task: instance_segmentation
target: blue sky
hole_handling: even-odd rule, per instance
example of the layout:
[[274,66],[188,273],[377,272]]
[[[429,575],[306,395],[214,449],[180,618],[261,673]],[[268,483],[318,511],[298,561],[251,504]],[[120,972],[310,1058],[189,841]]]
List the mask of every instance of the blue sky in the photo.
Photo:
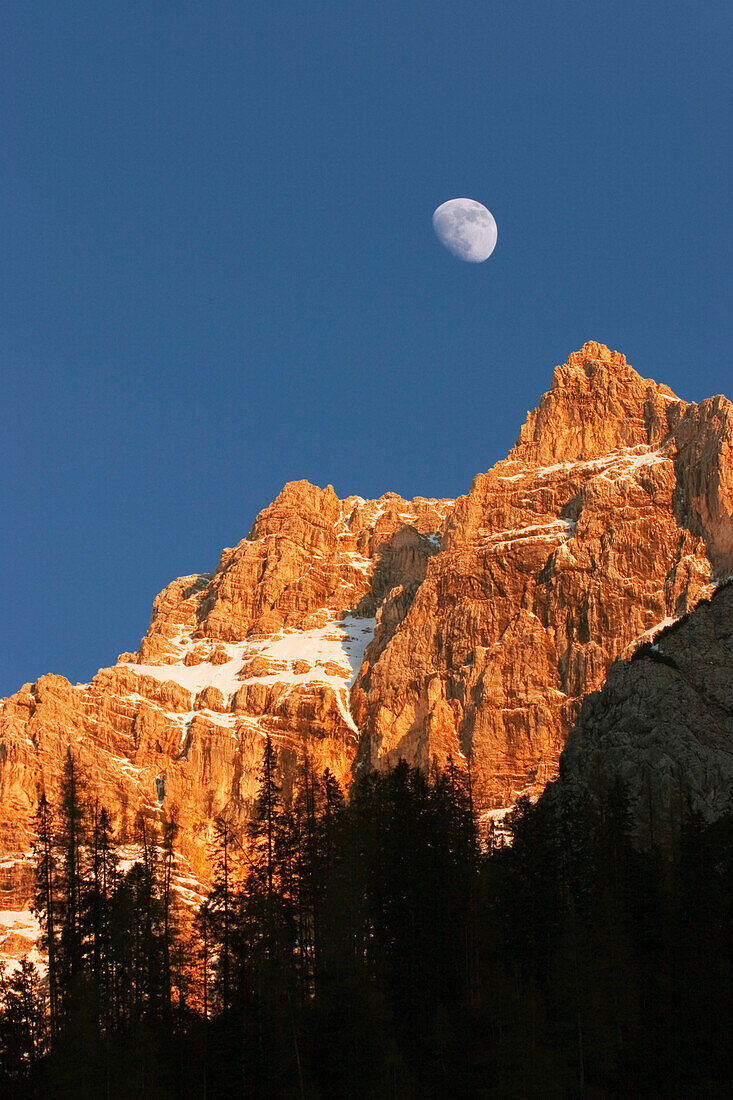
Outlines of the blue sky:
[[[222,546],[235,544],[287,480],[302,478],[349,493],[455,496],[508,451],[526,414],[549,384],[553,366],[590,338],[624,351],[632,365],[693,401],[731,386],[733,9],[728,3],[483,0],[291,3],[94,2],[6,4],[0,74],[3,102],[2,356],[4,403],[2,515],[6,609],[0,694],[51,670],[82,681],[140,641],[156,592],[177,575],[214,569]],[[432,235],[431,211],[447,198],[466,195],[487,204],[499,224],[498,246],[486,264],[461,264]]]

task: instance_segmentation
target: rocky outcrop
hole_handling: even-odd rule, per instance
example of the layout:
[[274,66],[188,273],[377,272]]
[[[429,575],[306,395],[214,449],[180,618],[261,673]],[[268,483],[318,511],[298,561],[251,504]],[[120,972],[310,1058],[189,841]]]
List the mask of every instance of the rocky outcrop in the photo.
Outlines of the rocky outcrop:
[[687,616],[664,629],[637,648],[630,658],[617,660],[601,690],[586,696],[561,758],[561,775],[553,795],[577,784],[593,791],[610,790],[618,778],[628,795],[636,829],[648,842],[661,842],[673,835],[690,807],[709,823],[733,808],[733,583],[728,582]]
[[733,407],[725,397],[717,396],[705,400],[698,405],[678,405],[671,409],[669,418],[675,446],[675,467],[678,483],[675,504],[680,525],[704,537],[713,568],[724,575],[733,570]]
[[713,581],[733,570],[732,408],[723,397],[688,406],[664,387],[639,377],[620,354],[591,342],[555,370],[551,388],[523,426],[515,448],[455,502],[386,494],[377,501],[337,497],[332,489],[293,482],[258,516],[247,538],[223,552],[214,573],[178,578],[158,596],[142,646],[81,686],[46,675],[5,701],[0,718],[0,853],[8,896],[16,900],[27,890],[27,857],[39,791],[56,801],[66,748],[70,744],[92,788],[109,807],[121,832],[133,832],[137,817],[176,816],[180,849],[195,876],[206,878],[212,822],[220,814],[243,830],[252,806],[265,735],[277,743],[286,794],[304,751],[347,784],[354,771],[405,758],[421,765],[450,755],[471,765],[476,802],[485,810],[508,805],[521,793],[537,794],[557,774],[559,757],[584,695],[600,687],[612,662],[664,622],[680,617],[711,593]]
[[385,590],[419,585],[430,557],[437,552],[436,534],[453,502],[419,499],[409,502],[390,492],[376,501],[337,498],[334,491],[299,482],[287,485],[274,503],[259,515],[248,537],[235,548],[224,550],[215,573],[178,578],[155,599],[150,626],[137,654],[122,653],[115,667],[100,670],[89,684],[73,686],[60,676],[44,676],[4,702],[0,719],[0,855],[5,857],[0,878],[0,907],[14,908],[31,893],[30,865],[27,861],[39,793],[57,803],[67,746],[71,746],[90,793],[107,805],[122,836],[133,836],[138,818],[174,817],[179,824],[178,845],[194,876],[207,877],[212,821],[221,814],[243,831],[251,811],[265,736],[270,734],[277,744],[286,793],[304,750],[320,770],[327,767],[348,786],[358,738],[348,694],[374,631],[374,612]]
[[680,404],[668,387],[642,378],[627,363],[624,355],[590,341],[579,351],[571,354],[566,364],[556,367],[550,389],[541,399],[537,409],[530,413],[508,458],[543,466],[592,459],[619,449],[660,443],[668,432],[667,411],[671,403]]
[[391,637],[378,640],[352,694],[352,704],[362,735],[356,767],[374,766],[403,756],[423,763],[450,755],[471,761],[477,800],[484,809],[506,805],[522,793],[536,795],[557,772],[559,755],[584,694],[599,687],[614,659],[658,623],[683,614],[711,590],[712,579],[731,570],[730,403],[719,397],[694,407],[676,399],[668,388],[641,378],[619,354],[592,342],[555,370],[551,388],[528,418],[509,457],[475,479],[468,496],[459,499],[444,525],[441,554],[431,560],[413,600],[390,618]]

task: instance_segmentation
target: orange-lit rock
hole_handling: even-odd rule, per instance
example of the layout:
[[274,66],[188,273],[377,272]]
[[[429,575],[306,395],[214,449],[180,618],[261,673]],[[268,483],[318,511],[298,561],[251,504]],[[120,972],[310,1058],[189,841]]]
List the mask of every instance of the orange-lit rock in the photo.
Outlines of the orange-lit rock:
[[684,613],[711,590],[711,582],[733,570],[733,408],[723,397],[688,406],[663,386],[642,379],[619,354],[591,342],[555,370],[550,390],[527,420],[510,455],[476,480],[460,500],[403,499],[391,492],[372,502],[299,482],[288,484],[236,547],[223,550],[215,572],[176,579],[156,598],[149,628],[137,654],[121,654],[115,667],[100,670],[90,684],[73,686],[59,676],[43,676],[4,702],[0,722],[0,884],[18,905],[28,890],[27,857],[39,792],[57,802],[64,757],[70,744],[92,793],[108,806],[120,831],[131,832],[139,815],[177,818],[179,847],[196,875],[206,878],[213,821],[221,813],[242,832],[252,808],[265,735],[271,734],[278,749],[286,793],[305,749],[318,769],[329,767],[346,786],[354,769],[384,765],[401,757],[427,765],[433,756],[470,760],[476,801],[482,809],[510,804],[522,790],[535,794],[557,773],[559,754],[585,694],[600,687],[613,660],[656,625]]
[[694,407],[677,400],[668,388],[642,379],[619,354],[592,342],[555,370],[551,388],[527,420],[509,457],[475,480],[468,495],[458,500],[444,527],[441,553],[428,561],[426,575],[412,599],[393,609],[383,606],[370,666],[363,671],[352,694],[352,707],[362,734],[356,767],[374,766],[403,756],[426,764],[434,755],[470,758],[477,801],[485,808],[511,803],[522,792],[537,794],[557,772],[559,754],[584,694],[600,686],[613,659],[655,624],[683,613],[711,591],[710,580],[733,569],[731,502],[731,404],[717,397]]
[[374,591],[421,576],[435,545],[427,536],[436,534],[453,501],[405,501],[391,492],[376,502],[353,497],[341,502],[333,492],[301,482],[287,485],[275,502],[258,517],[248,538],[223,554],[215,574],[177,579],[156,598],[149,629],[137,654],[122,653],[115,667],[100,670],[90,684],[73,686],[59,676],[44,676],[4,702],[0,719],[0,857],[0,894],[11,909],[30,896],[31,878],[27,856],[39,793],[44,790],[52,804],[57,803],[67,745],[79,761],[89,792],[108,807],[120,832],[131,835],[140,814],[150,818],[175,817],[179,824],[178,845],[196,875],[206,877],[213,820],[222,813],[243,832],[252,807],[265,737],[270,733],[278,747],[286,792],[305,748],[318,769],[330,768],[347,787],[359,737],[350,711],[349,690],[373,635]]

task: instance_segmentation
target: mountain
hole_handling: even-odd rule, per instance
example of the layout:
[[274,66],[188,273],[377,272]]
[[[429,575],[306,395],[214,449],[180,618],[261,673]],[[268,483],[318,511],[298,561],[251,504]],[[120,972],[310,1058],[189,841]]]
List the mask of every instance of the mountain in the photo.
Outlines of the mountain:
[[486,815],[512,804],[521,793],[536,796],[558,773],[559,756],[585,695],[600,688],[611,665],[712,594],[718,581],[733,572],[733,406],[719,395],[694,405],[679,400],[667,387],[641,378],[619,353],[591,341],[554,371],[550,389],[524,423],[515,447],[456,501],[386,495],[372,502],[299,482],[288,484],[235,548],[224,550],[214,573],[178,578],[156,598],[149,628],[137,653],[124,653],[89,683],[72,685],[60,676],[44,675],[3,702],[0,725],[0,883],[8,908],[18,908],[29,896],[33,816],[41,789],[55,802],[69,744],[93,790],[113,813],[118,831],[131,830],[137,815],[174,816],[181,826],[177,841],[195,882],[208,874],[208,846],[215,817],[224,815],[235,829],[244,827],[251,812],[266,734],[277,744],[285,793],[294,781],[299,758],[306,750],[318,769],[329,767],[344,785],[364,768],[384,766],[401,758],[427,766],[433,758],[470,762],[475,803]]

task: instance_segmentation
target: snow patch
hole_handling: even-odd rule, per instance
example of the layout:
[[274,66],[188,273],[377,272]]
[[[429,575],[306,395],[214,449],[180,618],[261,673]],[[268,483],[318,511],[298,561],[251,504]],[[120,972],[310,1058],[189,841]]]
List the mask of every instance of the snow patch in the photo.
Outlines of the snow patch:
[[644,644],[653,640],[660,633],[678,621],[679,617],[671,616],[667,616],[646,630],[645,632],[638,636],[624,652],[632,651]]
[[[264,676],[255,677],[239,682],[246,683],[285,684],[291,686],[311,683],[331,686],[334,691],[339,711],[345,722],[355,732],[359,733],[349,709],[349,692],[355,681],[364,659],[365,650],[373,638],[376,624],[376,618],[361,618],[349,615],[339,620],[334,620],[322,627],[281,634],[252,645],[252,652],[274,662],[286,664],[287,668]],[[296,673],[292,666],[299,661],[306,661],[311,667],[308,671]]]
[[[339,678],[346,681],[349,688],[353,685],[364,658],[364,651],[373,637],[376,623],[376,618],[362,618],[349,615],[339,620],[333,620],[322,627],[285,633],[251,644],[249,656],[257,654],[274,661],[290,664],[303,660],[315,667],[312,673],[301,674],[278,672],[273,674],[277,680],[282,680],[288,675],[295,682],[303,682],[302,677],[314,679],[313,672],[326,665],[335,665],[343,669],[343,676]],[[268,681],[270,677],[256,678]]]
[[492,550],[502,550],[509,549],[518,544],[533,541],[542,541],[559,538],[566,540],[572,537],[576,525],[574,520],[559,518],[544,524],[530,525],[526,527],[495,532],[485,537],[482,548]]
[[[174,681],[194,695],[211,685],[221,691],[228,705],[233,695],[243,684],[259,682],[266,684],[281,683],[290,687],[303,684],[328,685],[333,688],[340,713],[349,727],[358,732],[350,712],[348,695],[364,660],[364,652],[374,635],[376,619],[348,615],[340,619],[333,619],[321,627],[301,631],[281,632],[270,637],[223,645],[231,660],[218,666],[207,662],[190,666],[179,663],[164,665],[143,665],[127,662],[125,667],[141,675],[149,676],[161,682]],[[181,724],[181,752],[185,747],[190,723],[196,714],[201,714],[220,726],[234,727],[239,716],[202,710],[169,716]],[[282,667],[270,674],[240,679],[244,663],[257,656]],[[301,660],[311,666],[307,671],[295,673],[293,666]],[[178,645],[185,646],[185,635],[179,635]]]
[[[535,468],[527,467],[525,473],[542,478],[562,470],[596,471],[603,476],[614,475],[623,476],[642,466],[667,461],[668,457],[665,447],[650,447],[642,444],[632,448],[617,449],[603,456],[576,462],[564,462],[545,467]],[[517,480],[520,475],[516,475],[510,480]]]
[[10,931],[17,931],[29,935],[37,936],[40,935],[40,926],[35,916],[30,911],[0,910],[0,934],[6,934]]
[[0,910],[0,972],[8,976],[18,969],[22,958],[27,957],[36,967],[42,976],[45,972],[46,967],[44,958],[38,950],[37,942],[43,932],[36,916],[28,911]]
[[189,666],[179,663],[164,665],[147,665],[128,662],[124,666],[141,675],[149,676],[161,682],[172,681],[185,688],[194,695],[205,687],[212,686],[220,690],[226,699],[240,686],[237,677],[248,649],[248,642],[222,645],[230,657],[228,662],[216,666],[208,662]]
[[348,552],[343,554],[347,564],[353,568],[365,574],[371,571],[373,564],[372,560],[361,555],[356,552]]

